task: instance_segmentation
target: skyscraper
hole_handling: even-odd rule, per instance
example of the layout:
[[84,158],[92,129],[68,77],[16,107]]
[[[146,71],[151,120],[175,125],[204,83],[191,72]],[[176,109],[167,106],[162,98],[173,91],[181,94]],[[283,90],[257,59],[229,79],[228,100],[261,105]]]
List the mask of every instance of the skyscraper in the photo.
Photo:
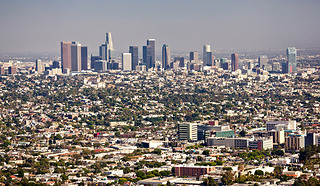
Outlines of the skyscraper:
[[200,62],[199,61],[199,52],[195,51],[191,51],[190,54],[190,62],[194,61],[196,63]]
[[281,65],[282,69],[282,73],[285,74],[289,73],[288,70],[289,69],[288,66],[288,62],[283,62]]
[[288,73],[295,73],[297,70],[297,65],[296,61],[297,51],[295,47],[288,47],[287,50],[287,57],[288,71],[287,69]]
[[138,66],[138,58],[139,60],[138,51],[138,46],[130,46],[129,49],[129,53],[131,53],[132,69],[132,70],[136,70],[136,66]]
[[8,74],[13,75],[13,74],[17,74],[17,67],[13,66],[9,66],[11,67],[8,67]]
[[239,68],[239,55],[235,53],[234,52],[231,56],[231,70],[234,71],[238,70]]
[[112,39],[111,32],[107,32],[106,35],[106,44],[108,44],[108,49],[113,51],[114,50],[113,45]]
[[0,68],[0,75],[5,75],[5,69],[2,65]]
[[170,49],[168,45],[164,44],[162,48],[162,67],[165,71],[166,70],[169,68],[170,62]]
[[39,74],[43,72],[44,70],[44,68],[41,60],[37,59],[39,60],[36,60],[36,70]]
[[109,53],[107,49],[106,44],[102,44],[99,48],[99,55],[102,60],[106,60],[110,58],[109,57],[108,53]]
[[95,71],[98,72],[105,72],[107,68],[107,64],[106,60],[97,60],[93,63],[95,63],[94,67],[95,65]]
[[263,55],[259,56],[258,60],[258,64],[260,68],[265,69],[266,64],[267,66],[268,59],[266,55]]
[[125,71],[130,71],[132,70],[132,66],[131,53],[122,53],[122,70]]
[[210,47],[210,45],[204,45],[203,48],[203,66],[211,66],[212,64],[212,53]]
[[114,57],[114,49],[112,39],[111,32],[107,32],[106,35],[106,39],[105,46],[106,44],[107,57],[109,58],[105,59],[109,62],[111,62]]
[[81,71],[81,44],[80,44],[76,42],[72,42],[71,47],[71,71]]
[[143,46],[143,64],[146,65],[146,69],[148,69],[152,67],[152,57],[151,52],[152,54],[151,46]]
[[67,69],[71,70],[71,46],[72,42],[61,42],[61,63],[62,69]]
[[[151,68],[155,67],[155,39],[148,39],[147,42],[147,46],[151,47],[150,48],[150,51],[151,59],[149,68]],[[148,64],[147,67],[148,69]]]
[[87,70],[89,69],[88,64],[88,55],[87,46],[82,46],[81,49],[81,70]]
[[103,59],[100,57],[102,56],[93,56],[91,53],[91,69],[95,69],[95,61]]
[[[86,46],[82,47],[80,46],[82,45],[77,42],[61,42],[61,61],[62,69],[64,70],[69,69],[69,71],[81,71],[82,69],[88,69],[87,49],[87,47]],[[82,66],[83,64],[83,68]]]
[[110,32],[107,32],[106,35],[106,39],[105,43],[100,46],[99,49],[99,56],[100,56],[102,60],[106,60],[107,62],[111,62],[111,61],[114,56],[114,50],[113,46],[112,37]]

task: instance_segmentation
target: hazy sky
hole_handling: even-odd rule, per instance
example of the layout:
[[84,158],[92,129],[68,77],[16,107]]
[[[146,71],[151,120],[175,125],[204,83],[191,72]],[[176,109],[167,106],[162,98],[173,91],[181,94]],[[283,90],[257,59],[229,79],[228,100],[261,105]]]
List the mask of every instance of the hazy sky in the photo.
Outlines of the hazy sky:
[[60,53],[60,41],[78,41],[82,44],[87,45],[90,53],[97,53],[99,45],[105,41],[105,32],[111,32],[115,49],[119,51],[128,51],[128,45],[138,45],[140,50],[148,38],[155,38],[158,51],[164,43],[169,45],[172,51],[188,51],[195,50],[202,51],[203,44],[210,44],[212,49],[284,49],[291,45],[299,48],[320,47],[320,0],[314,0],[91,0],[0,0],[0,53],[43,52]]

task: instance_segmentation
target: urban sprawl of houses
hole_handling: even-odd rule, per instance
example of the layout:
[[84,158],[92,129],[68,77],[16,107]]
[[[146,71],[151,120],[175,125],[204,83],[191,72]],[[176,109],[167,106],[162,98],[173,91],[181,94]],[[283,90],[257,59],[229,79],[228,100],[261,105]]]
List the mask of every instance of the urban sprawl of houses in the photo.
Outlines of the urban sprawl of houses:
[[[298,67],[296,73],[271,73],[261,68],[251,69],[257,61],[253,59],[241,59],[242,69],[222,68],[227,59],[222,59],[222,66],[214,64],[206,67],[198,66],[195,70],[190,66],[171,65],[167,71],[142,68],[134,71],[113,70],[72,72],[62,70],[58,61],[17,62],[19,61],[1,62],[0,93],[0,178],[2,185],[222,185],[319,185],[320,144],[320,96],[320,73],[319,68],[307,66],[308,60],[319,61],[319,56],[299,56]],[[264,68],[281,63],[280,59],[269,59]]]

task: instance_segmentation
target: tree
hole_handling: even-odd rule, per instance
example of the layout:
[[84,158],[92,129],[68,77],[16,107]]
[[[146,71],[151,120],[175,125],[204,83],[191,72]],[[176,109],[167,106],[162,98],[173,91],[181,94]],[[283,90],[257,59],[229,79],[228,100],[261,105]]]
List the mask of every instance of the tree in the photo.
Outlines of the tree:
[[203,185],[206,186],[218,186],[219,184],[211,177],[209,177],[203,180]]
[[274,175],[279,178],[281,176],[282,172],[282,168],[278,166],[276,167],[275,167],[274,171]]
[[156,148],[152,153],[156,154],[161,155],[161,151],[162,153],[161,149]]
[[137,171],[136,174],[136,176],[141,178],[146,176],[146,174],[142,171]]
[[66,174],[62,174],[61,177],[61,178],[64,183],[67,179],[68,181],[68,176]]
[[283,156],[284,155],[284,151],[280,149],[276,149],[278,150],[273,150],[272,154],[280,156]]
[[234,176],[232,172],[232,171],[229,170],[225,172],[222,176],[221,180],[223,184],[228,185],[232,185],[233,183],[233,177],[234,179],[233,175]]
[[119,178],[119,184],[122,185],[128,180],[125,178]]
[[259,175],[260,176],[264,175],[264,172],[261,170],[256,170],[254,174],[255,175]]
[[209,150],[204,150],[202,154],[207,156],[211,153],[210,152]]
[[238,134],[242,137],[245,137],[246,133],[247,132],[243,130]]
[[24,177],[24,170],[22,168],[18,168],[18,177],[24,178],[22,177]]

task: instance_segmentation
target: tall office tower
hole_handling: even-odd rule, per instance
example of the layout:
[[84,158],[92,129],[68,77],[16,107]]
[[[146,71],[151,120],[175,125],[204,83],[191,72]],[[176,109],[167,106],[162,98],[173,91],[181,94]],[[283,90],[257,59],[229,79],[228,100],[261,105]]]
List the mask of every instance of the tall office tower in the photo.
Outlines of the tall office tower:
[[129,49],[129,53],[131,53],[132,69],[132,70],[136,70],[136,66],[138,66],[138,58],[139,60],[138,55],[138,46],[130,46]]
[[81,70],[87,70],[89,69],[88,64],[88,53],[87,46],[81,46]]
[[109,53],[107,49],[107,45],[106,44],[102,44],[99,48],[99,55],[102,60],[107,60],[108,62],[109,57]]
[[106,41],[105,43],[107,55],[106,58],[107,56],[106,60],[109,62],[111,62],[114,57],[114,49],[112,39],[111,32],[107,32],[109,33],[106,33]]
[[146,65],[146,69],[148,69],[152,67],[152,57],[151,52],[152,54],[151,50],[151,46],[143,46],[143,64]]
[[155,67],[155,39],[148,39],[147,42],[147,46],[150,46],[151,62],[150,67],[151,68]]
[[72,42],[61,42],[61,63],[62,69],[67,69],[71,70],[71,46]]
[[212,64],[212,53],[210,47],[210,45],[204,45],[203,48],[203,66],[211,66]]
[[170,62],[170,49],[168,45],[164,44],[162,48],[162,67],[165,71],[166,70],[169,68]]
[[195,51],[191,51],[190,54],[190,62],[194,61],[196,63],[200,62],[199,61],[199,52]]
[[36,59],[36,70],[39,74],[43,72],[44,71],[44,67],[42,61],[38,59],[37,61]]
[[131,71],[132,69],[132,64],[131,53],[122,53],[122,70],[125,71]]
[[265,69],[266,65],[267,65],[268,59],[266,55],[263,55],[259,56],[258,60],[258,64],[260,68]]
[[0,75],[5,75],[5,69],[2,65],[0,68]]
[[79,71],[77,72],[81,71],[81,44],[80,44],[76,42],[72,42],[71,47],[71,71]]
[[95,61],[103,59],[100,57],[102,56],[93,56],[91,53],[91,69],[95,69]]
[[234,52],[231,56],[231,70],[234,71],[238,70],[239,68],[239,55],[235,53]]
[[297,72],[297,65],[296,61],[297,51],[295,47],[288,47],[286,53],[287,51],[287,55],[288,73],[293,73]]
[[112,39],[111,32],[107,32],[106,35],[106,44],[108,44],[108,49],[110,50],[114,50],[113,45]]
[[11,74],[12,75],[17,73],[17,67],[13,66],[9,66],[11,67],[8,67],[8,74]]

